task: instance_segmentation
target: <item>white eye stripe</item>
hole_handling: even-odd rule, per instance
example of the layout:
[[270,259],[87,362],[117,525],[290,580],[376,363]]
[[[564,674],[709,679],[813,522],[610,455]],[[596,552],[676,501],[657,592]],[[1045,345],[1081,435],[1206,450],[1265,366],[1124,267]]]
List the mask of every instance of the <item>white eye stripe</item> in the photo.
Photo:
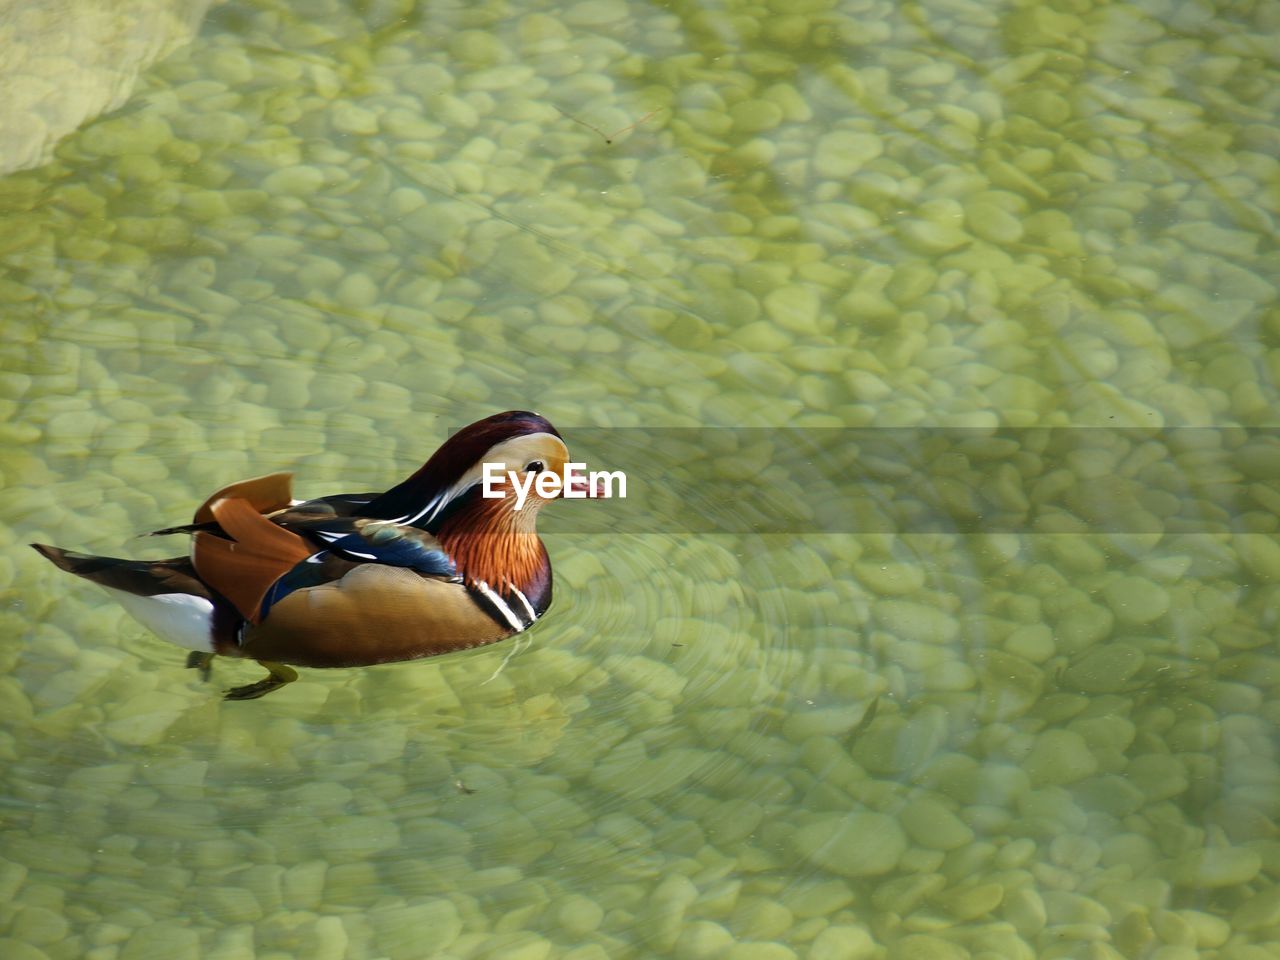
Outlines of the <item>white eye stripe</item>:
[[470,468],[448,489],[440,492],[417,512],[398,518],[394,522],[413,524],[432,522],[446,506],[483,480],[483,464],[489,462],[517,465],[535,460],[545,464],[547,457],[561,456],[567,460],[568,452],[560,438],[548,433],[536,433],[517,436],[500,442],[491,447],[482,460]]

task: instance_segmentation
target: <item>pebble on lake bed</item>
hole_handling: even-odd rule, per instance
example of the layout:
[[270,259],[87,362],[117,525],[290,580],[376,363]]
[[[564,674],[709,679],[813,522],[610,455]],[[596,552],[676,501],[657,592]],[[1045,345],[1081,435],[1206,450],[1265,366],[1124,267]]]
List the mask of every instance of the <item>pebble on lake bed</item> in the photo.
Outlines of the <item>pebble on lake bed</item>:
[[796,829],[792,841],[798,853],[818,865],[837,874],[850,877],[876,876],[892,871],[907,848],[906,836],[896,820],[882,814],[862,813],[821,817]]

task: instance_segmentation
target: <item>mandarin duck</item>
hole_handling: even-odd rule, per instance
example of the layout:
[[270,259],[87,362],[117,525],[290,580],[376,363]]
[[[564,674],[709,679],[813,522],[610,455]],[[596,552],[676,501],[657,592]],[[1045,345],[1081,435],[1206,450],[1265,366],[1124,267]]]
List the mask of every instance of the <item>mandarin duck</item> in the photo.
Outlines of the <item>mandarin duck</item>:
[[[266,679],[226,691],[226,700],[254,699],[298,678],[292,667],[349,667],[415,659],[497,642],[527,629],[543,615],[552,601],[552,573],[548,555],[535,530],[538,509],[562,491],[566,476],[580,497],[594,494],[566,471],[568,451],[557,430],[544,418],[532,412],[512,411],[485,418],[454,434],[410,477],[384,493],[333,495],[303,502],[291,498],[291,473],[278,473],[234,483],[217,491],[200,506],[190,524],[155,531],[155,535],[191,533],[190,556],[158,561],[136,561],[88,555],[41,544],[31,545],[60,568],[102,586],[137,620],[161,637],[190,650],[187,663],[207,677],[214,655],[255,659],[269,671]],[[530,475],[556,473],[561,483],[533,484]],[[502,482],[486,482],[486,465]]]

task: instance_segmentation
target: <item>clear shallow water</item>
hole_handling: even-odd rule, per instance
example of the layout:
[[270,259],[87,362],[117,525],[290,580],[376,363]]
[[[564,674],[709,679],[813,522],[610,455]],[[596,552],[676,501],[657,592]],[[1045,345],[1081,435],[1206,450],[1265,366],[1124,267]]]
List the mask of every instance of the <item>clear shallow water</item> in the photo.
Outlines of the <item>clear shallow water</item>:
[[[1279,938],[1274,636],[1279,560],[1273,426],[1280,7],[1245,3],[1224,17],[1199,4],[655,6],[591,0],[576,4],[216,5],[189,44],[144,71],[125,105],[61,141],[49,163],[0,178],[0,298],[4,311],[4,641],[0,646],[0,953],[20,957],[603,958],[1267,957]],[[302,495],[384,487],[416,467],[452,427],[511,406],[536,408],[596,455],[637,453],[634,430],[609,445],[607,427],[903,428],[906,469],[878,457],[849,468],[848,493],[898,505],[851,534],[845,513],[760,537],[740,532],[748,496],[696,502],[734,533],[694,532],[688,511],[659,496],[672,435],[655,433],[653,466],[612,528],[581,516],[610,504],[556,504],[542,523],[559,580],[554,614],[522,643],[412,665],[321,672],[257,704],[223,704],[216,693],[258,670],[228,662],[201,686],[174,651],[22,546],[33,538],[103,553],[164,556],[171,547],[130,537],[178,519],[225,481],[294,468]],[[146,63],[183,25],[141,5],[122,5],[116,33],[69,10],[51,31],[3,19],[15,85],[47,122],[102,108],[50,93],[73,63]],[[788,488],[769,441],[735,428],[708,450],[723,465],[673,477]],[[1030,431],[984,448],[985,428],[1107,427],[1050,450]],[[99,62],[87,47],[132,38]]]

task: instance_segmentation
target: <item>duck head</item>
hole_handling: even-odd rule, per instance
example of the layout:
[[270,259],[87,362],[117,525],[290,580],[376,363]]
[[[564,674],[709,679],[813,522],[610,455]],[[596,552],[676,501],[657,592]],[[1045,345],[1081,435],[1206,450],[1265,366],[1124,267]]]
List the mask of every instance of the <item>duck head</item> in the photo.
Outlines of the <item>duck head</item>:
[[[482,581],[499,590],[510,584],[532,596],[541,592],[541,581],[550,589],[550,569],[545,550],[536,533],[536,518],[541,507],[562,493],[569,453],[559,433],[546,418],[528,411],[508,411],[473,423],[449,437],[422,467],[403,482],[365,505],[360,514],[417,526],[436,535],[467,581]],[[556,474],[557,482],[544,481],[539,490],[538,476]]]
[[[360,514],[418,526],[435,533],[449,521],[475,514],[474,519],[502,513],[526,513],[525,522],[532,523],[540,507],[560,493],[569,456],[561,435],[547,419],[529,411],[508,411],[474,422],[448,438],[422,467],[401,483],[368,503]],[[542,496],[538,490],[537,475],[552,473],[560,479],[555,495]],[[485,485],[486,473],[499,479]]]

